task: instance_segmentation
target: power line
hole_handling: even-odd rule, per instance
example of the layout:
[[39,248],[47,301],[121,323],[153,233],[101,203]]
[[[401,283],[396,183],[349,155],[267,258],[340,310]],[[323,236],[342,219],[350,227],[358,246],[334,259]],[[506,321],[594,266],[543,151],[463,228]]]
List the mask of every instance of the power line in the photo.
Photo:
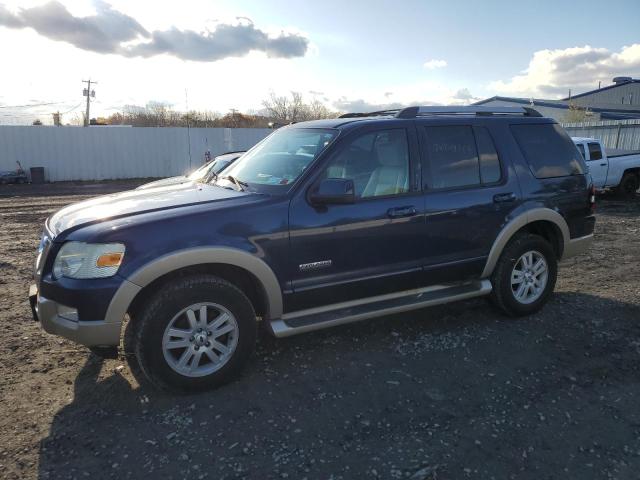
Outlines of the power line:
[[27,108],[34,107],[51,105],[55,105],[67,103],[72,103],[67,101],[65,102],[51,102],[34,104],[16,105],[0,105],[0,108]]
[[60,112],[60,116],[61,115],[67,114],[78,108],[82,105],[82,102],[81,102],[72,108],[64,112]]

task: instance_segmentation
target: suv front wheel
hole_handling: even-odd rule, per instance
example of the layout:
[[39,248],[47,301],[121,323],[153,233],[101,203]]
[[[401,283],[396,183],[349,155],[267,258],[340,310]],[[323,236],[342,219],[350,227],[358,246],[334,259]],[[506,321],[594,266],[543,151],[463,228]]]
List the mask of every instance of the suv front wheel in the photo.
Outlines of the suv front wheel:
[[142,371],[155,386],[174,391],[195,391],[216,387],[234,378],[241,370],[254,348],[256,337],[256,317],[251,303],[241,290],[223,279],[208,274],[182,278],[166,285],[155,294],[143,308],[136,331],[135,352]]
[[557,275],[557,263],[556,256],[550,244],[540,236],[532,234],[522,233],[513,238],[506,246],[495,268],[491,278],[493,287],[491,298],[494,304],[509,316],[521,316],[531,314],[539,310],[547,301],[555,286]]

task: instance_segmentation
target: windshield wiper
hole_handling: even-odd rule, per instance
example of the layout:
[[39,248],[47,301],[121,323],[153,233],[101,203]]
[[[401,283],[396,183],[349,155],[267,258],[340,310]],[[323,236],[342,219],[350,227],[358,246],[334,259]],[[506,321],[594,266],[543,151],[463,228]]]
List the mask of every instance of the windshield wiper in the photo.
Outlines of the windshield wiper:
[[226,175],[228,176],[222,177],[222,179],[231,181],[233,183],[238,187],[238,190],[243,192],[245,191],[245,187],[249,187],[248,183],[241,181],[230,175]]
[[218,176],[216,172],[212,171],[208,173],[203,183],[208,183],[215,182],[218,180]]

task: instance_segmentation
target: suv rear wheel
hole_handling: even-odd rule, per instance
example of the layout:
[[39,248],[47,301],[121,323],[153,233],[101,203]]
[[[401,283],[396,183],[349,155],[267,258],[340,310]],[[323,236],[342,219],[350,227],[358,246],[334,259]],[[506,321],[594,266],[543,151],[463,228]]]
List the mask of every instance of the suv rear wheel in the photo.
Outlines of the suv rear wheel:
[[545,239],[538,235],[523,233],[516,236],[506,246],[495,268],[491,278],[493,287],[491,298],[494,304],[508,315],[513,316],[527,315],[538,311],[546,302],[555,287],[557,272],[557,260],[552,247]]
[[184,278],[163,287],[149,300],[140,317],[135,340],[135,352],[142,371],[155,386],[174,391],[194,391],[216,387],[234,378],[239,372],[254,349],[256,334],[256,317],[251,303],[241,290],[223,279],[208,274]]

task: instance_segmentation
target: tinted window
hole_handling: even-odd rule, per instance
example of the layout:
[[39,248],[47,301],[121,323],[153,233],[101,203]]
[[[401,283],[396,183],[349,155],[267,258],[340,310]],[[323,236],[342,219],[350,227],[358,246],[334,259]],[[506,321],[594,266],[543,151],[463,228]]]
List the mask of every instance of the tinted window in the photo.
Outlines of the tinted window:
[[585,160],[586,158],[585,149],[583,144],[576,144],[577,147],[580,153]]
[[590,160],[598,160],[602,159],[602,153],[600,145],[597,143],[588,143],[588,147],[590,156]]
[[583,160],[571,139],[558,124],[522,124],[520,125],[512,125],[511,129],[518,144],[534,175],[538,178],[549,178],[580,174],[584,174]]
[[363,198],[399,194],[409,192],[409,152],[406,131],[402,129],[391,129],[363,134],[348,142],[330,162],[324,173],[324,178],[347,178],[353,180],[357,197]]
[[426,137],[426,147],[429,164],[430,182],[429,187],[436,189],[460,187],[480,184],[480,175],[479,160],[472,128],[468,126],[444,126],[440,127],[425,127]]
[[476,140],[480,161],[480,173],[482,184],[495,183],[501,179],[501,168],[497,152],[492,138],[488,130],[483,127],[474,127],[474,132],[476,136]]

